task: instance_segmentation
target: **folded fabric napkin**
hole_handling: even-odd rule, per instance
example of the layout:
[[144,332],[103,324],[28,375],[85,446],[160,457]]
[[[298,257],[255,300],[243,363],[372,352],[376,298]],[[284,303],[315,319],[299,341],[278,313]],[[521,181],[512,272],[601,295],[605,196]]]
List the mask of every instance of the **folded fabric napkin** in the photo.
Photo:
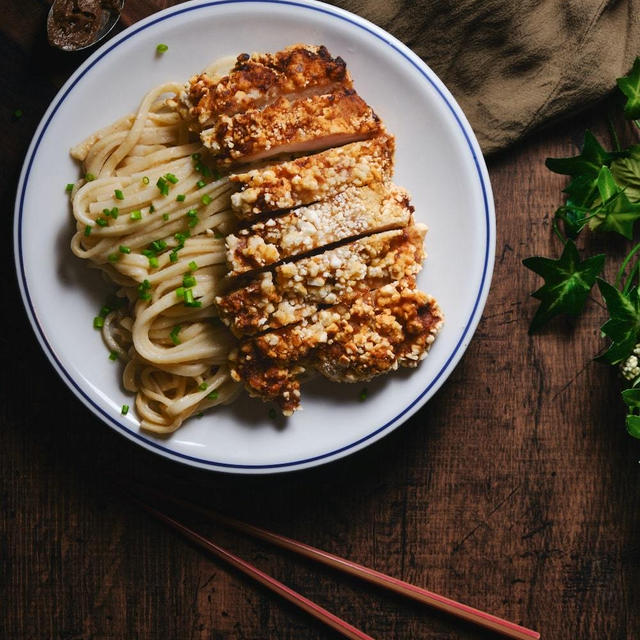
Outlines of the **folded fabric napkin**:
[[331,3],[365,17],[395,35],[425,60],[449,88],[467,116],[486,155],[505,148],[542,126],[591,105],[615,88],[615,79],[627,73],[635,57],[640,54],[640,0],[341,0]]

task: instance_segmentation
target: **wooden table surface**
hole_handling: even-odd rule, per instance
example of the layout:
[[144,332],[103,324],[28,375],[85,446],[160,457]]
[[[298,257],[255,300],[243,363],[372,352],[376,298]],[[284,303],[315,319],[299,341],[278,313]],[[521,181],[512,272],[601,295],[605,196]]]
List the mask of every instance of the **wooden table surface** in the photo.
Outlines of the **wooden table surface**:
[[[344,460],[309,471],[265,477],[238,477],[197,470],[164,460],[134,445],[98,421],[59,380],[36,342],[19,299],[11,250],[3,252],[0,286],[3,309],[0,421],[0,637],[37,639],[304,639],[338,638],[333,632],[188,544],[112,493],[109,477],[137,480],[197,499],[231,513],[540,631],[544,639],[635,639],[640,637],[640,443],[626,435],[616,373],[590,360],[602,345],[598,329],[605,315],[596,296],[578,322],[558,321],[540,336],[528,337],[527,326],[536,305],[528,294],[540,284],[536,276],[522,267],[521,259],[534,254],[558,254],[549,229],[550,215],[558,204],[563,180],[544,169],[545,157],[572,154],[586,125],[605,133],[604,106],[546,130],[488,161],[497,212],[497,250],[493,283],[481,323],[461,363],[435,397],[404,426],[371,447]],[[47,2],[3,0],[0,27],[3,137],[0,172],[5,213],[5,237],[11,237],[13,200],[21,162],[36,125],[59,86],[86,56],[52,52],[43,32]],[[232,549],[376,638],[477,639],[495,636],[288,555],[202,525]],[[338,4],[371,19],[401,38],[411,31],[410,45],[421,53],[427,49],[410,25],[370,3],[344,1]],[[172,2],[127,0],[126,19],[136,20]]]

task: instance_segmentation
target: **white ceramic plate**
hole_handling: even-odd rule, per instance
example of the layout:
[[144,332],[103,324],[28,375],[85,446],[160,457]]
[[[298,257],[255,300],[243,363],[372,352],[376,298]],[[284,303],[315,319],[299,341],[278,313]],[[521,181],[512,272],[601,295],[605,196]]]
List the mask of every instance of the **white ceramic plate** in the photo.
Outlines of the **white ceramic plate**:
[[[460,359],[478,323],[490,285],[494,257],[495,223],[489,179],[476,139],[460,108],[435,74],[405,46],[378,27],[354,15],[324,4],[304,1],[196,0],[162,11],[130,27],[94,53],[64,85],[42,119],[27,154],[19,184],[15,218],[15,252],[18,277],[28,316],[46,355],[67,385],[98,417],[131,440],[169,458],[198,467],[238,473],[265,473],[310,467],[348,455],[384,437],[419,409],[440,387]],[[417,219],[429,225],[426,244],[428,257],[418,285],[438,299],[445,314],[445,325],[426,360],[416,370],[396,372],[366,385],[341,385],[318,381],[303,388],[303,409],[281,424],[269,419],[266,405],[244,397],[230,407],[208,412],[203,418],[189,420],[172,437],[160,439],[140,431],[134,411],[121,417],[122,404],[133,404],[133,398],[121,389],[119,364],[110,361],[92,321],[106,294],[106,287],[69,252],[71,225],[64,185],[75,180],[78,171],[67,150],[90,133],[133,110],[147,90],[167,80],[184,81],[218,56],[257,51],[274,51],[295,42],[323,44],[346,60],[359,92],[373,107],[397,138],[395,181],[411,191]],[[158,42],[169,45],[165,55],[155,55]],[[369,391],[365,402],[358,401],[363,386]]]

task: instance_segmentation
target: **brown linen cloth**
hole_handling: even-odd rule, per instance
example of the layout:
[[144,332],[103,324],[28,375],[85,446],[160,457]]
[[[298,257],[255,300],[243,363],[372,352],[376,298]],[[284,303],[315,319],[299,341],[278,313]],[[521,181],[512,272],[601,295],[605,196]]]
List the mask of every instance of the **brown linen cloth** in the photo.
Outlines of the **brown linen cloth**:
[[505,148],[541,126],[592,104],[615,88],[615,79],[628,72],[635,57],[640,54],[640,0],[419,0],[339,0],[332,3],[368,19],[395,35],[401,33],[403,42],[424,59],[448,87],[469,119],[484,153],[488,154]]

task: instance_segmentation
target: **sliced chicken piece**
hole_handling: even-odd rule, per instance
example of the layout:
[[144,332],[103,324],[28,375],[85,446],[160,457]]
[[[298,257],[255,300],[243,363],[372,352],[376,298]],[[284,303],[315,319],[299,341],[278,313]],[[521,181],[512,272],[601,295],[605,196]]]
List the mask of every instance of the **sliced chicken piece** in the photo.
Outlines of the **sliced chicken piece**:
[[351,89],[338,92],[314,96],[292,101],[284,97],[260,110],[253,109],[233,116],[222,115],[218,118],[214,127],[203,131],[200,136],[205,147],[210,150],[217,165],[221,167],[227,167],[236,163],[255,162],[285,154],[309,153],[370,138],[382,131],[381,121],[365,101]]
[[230,176],[230,181],[239,185],[240,190],[231,196],[232,209],[240,218],[249,219],[261,213],[287,209],[312,203],[335,195],[349,186],[365,186],[375,182],[390,181],[393,171],[394,137],[386,132],[372,139],[351,143],[341,147],[329,149],[316,154]]
[[321,311],[295,325],[243,340],[230,356],[231,374],[235,380],[243,382],[249,394],[277,404],[285,415],[290,415],[300,406],[300,376],[308,370],[315,370],[331,380],[342,382],[362,382],[402,366],[415,367],[426,355],[442,324],[442,314],[436,302],[431,296],[397,282],[369,292],[349,305],[340,305]]
[[410,204],[408,193],[403,189],[389,183],[377,183],[364,187],[350,187],[326,200],[293,210],[285,215],[259,222],[226,237],[227,259],[231,276],[235,276],[276,263],[294,256],[304,254],[337,242],[376,232],[405,227],[409,224],[413,208]]
[[197,128],[211,127],[220,115],[232,116],[247,110],[263,108],[280,97],[296,99],[352,88],[352,82],[344,61],[339,57],[334,59],[325,47],[296,44],[273,54],[263,53],[250,55],[246,53],[240,55],[228,75],[218,78],[212,78],[205,73],[192,77],[176,103],[178,109],[185,119],[193,121]]
[[339,302],[347,302],[373,289],[398,280],[413,282],[421,269],[424,258],[424,239],[427,228],[420,224],[402,229],[372,235],[314,256],[283,264],[268,272],[261,273],[249,284],[215,300],[222,319],[238,337],[295,323],[317,312],[320,305],[334,305]]

